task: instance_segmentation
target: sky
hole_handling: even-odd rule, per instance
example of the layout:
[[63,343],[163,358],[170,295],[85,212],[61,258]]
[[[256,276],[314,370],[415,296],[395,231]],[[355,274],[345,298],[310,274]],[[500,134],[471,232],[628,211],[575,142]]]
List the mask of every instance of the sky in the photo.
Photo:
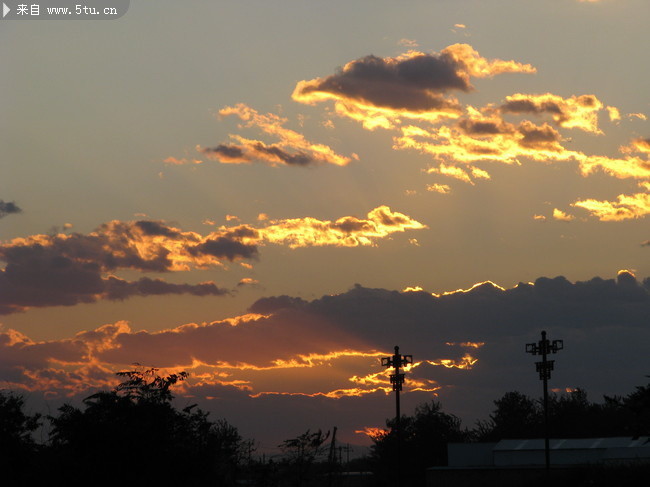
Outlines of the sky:
[[591,400],[628,392],[647,382],[650,335],[650,94],[647,89],[650,6],[646,0],[448,0],[408,1],[133,1],[123,18],[101,21],[0,21],[0,387],[24,393],[32,408],[50,410],[116,384],[115,372],[140,365],[169,373],[185,369],[191,377],[177,389],[179,404],[197,403],[215,419],[225,417],[265,451],[307,430],[338,428],[339,440],[357,445],[371,444],[367,434],[394,414],[394,400],[381,358],[392,354],[394,345],[413,357],[402,395],[402,411],[409,415],[417,405],[434,399],[470,427],[493,411],[493,401],[512,389],[539,397],[542,387],[525,344],[539,340],[541,329],[564,342],[550,384],[556,392],[585,388]]

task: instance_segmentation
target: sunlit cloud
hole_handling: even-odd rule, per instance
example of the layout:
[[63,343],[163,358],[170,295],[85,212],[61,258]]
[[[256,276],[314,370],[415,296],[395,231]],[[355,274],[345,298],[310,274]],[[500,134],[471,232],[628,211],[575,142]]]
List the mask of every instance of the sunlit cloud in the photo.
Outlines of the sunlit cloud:
[[245,138],[239,135],[230,135],[232,142],[205,148],[197,145],[197,150],[207,157],[223,163],[230,163],[237,164],[241,163],[264,162],[272,166],[284,165],[293,166],[307,166],[323,163],[344,166],[348,164],[355,156],[346,157],[338,154],[327,145],[310,142],[301,134],[284,126],[289,120],[274,114],[260,114],[254,109],[242,103],[222,108],[219,112],[220,117],[236,116],[243,121],[239,128],[256,128],[269,135],[279,140],[273,143],[268,143],[258,140]]
[[471,77],[483,78],[509,72],[532,73],[536,70],[532,66],[512,61],[488,60],[467,44],[456,44],[443,49],[440,53],[428,54],[413,50],[399,56],[383,58],[371,55],[349,62],[335,74],[328,77],[299,82],[291,97],[300,103],[313,104],[328,100],[334,101],[337,114],[362,122],[366,129],[391,128],[400,122],[401,118],[423,120],[434,122],[448,118],[458,118],[461,113],[461,106],[456,98],[447,93],[451,91],[467,92],[472,90]]
[[270,220],[269,225],[258,230],[259,239],[267,242],[285,244],[292,248],[329,245],[347,247],[351,247],[373,245],[376,239],[386,237],[393,233],[427,228],[423,224],[401,213],[393,212],[388,206],[381,206],[369,212],[366,218],[359,218],[350,216],[341,218],[335,221],[324,221],[309,217],[307,218],[279,220]]
[[422,292],[423,290],[423,288],[419,286],[407,286],[401,291],[404,292]]
[[[72,305],[103,300],[120,300],[135,296],[146,296],[170,294],[188,294],[198,296],[221,296],[231,292],[210,281],[197,284],[180,284],[144,277],[130,282],[115,274],[121,270],[134,270],[142,272],[181,272],[195,269],[226,268],[226,263],[258,259],[260,245],[271,244],[287,245],[291,248],[314,246],[358,247],[376,245],[376,241],[394,233],[427,228],[423,224],[386,206],[381,206],[369,212],[366,218],[346,216],[333,221],[316,219],[311,217],[263,221],[265,226],[257,228],[250,225],[222,226],[207,235],[181,230],[161,221],[142,220],[128,222],[110,221],[87,235],[78,233],[66,234],[34,235],[0,244],[0,260],[7,264],[0,272],[0,314],[14,313],[33,307]],[[240,281],[241,285],[254,284],[252,279]],[[228,221],[237,220],[231,216]]]
[[571,221],[575,219],[575,217],[564,212],[556,208],[553,211],[553,215],[552,215],[555,220],[564,221],[569,222],[567,221]]
[[451,192],[451,188],[449,185],[443,184],[439,184],[435,183],[437,184],[431,184],[426,186],[427,191],[436,192],[442,194],[448,194]]
[[380,438],[389,433],[389,431],[383,428],[373,427],[368,426],[364,428],[359,430],[355,430],[355,434],[362,434],[367,436],[372,439],[376,439]]
[[[582,95],[565,98],[549,93],[538,95],[531,95],[518,93],[507,97],[505,102],[499,108],[503,113],[546,115],[550,116],[556,125],[569,129],[575,128],[588,132],[599,134],[603,133],[598,127],[598,113],[603,107],[603,103],[593,95]],[[610,117],[614,113],[610,109]]]
[[638,156],[626,156],[622,158],[612,158],[605,156],[590,156],[582,159],[579,164],[582,174],[586,176],[591,174],[599,170],[615,178],[624,179],[630,178],[635,179],[650,179],[650,162],[647,158],[643,158]]
[[165,163],[175,165],[201,164],[203,163],[203,161],[199,159],[184,157],[186,158],[178,158],[171,156],[162,161]]
[[576,201],[572,206],[582,208],[586,210],[592,215],[603,221],[618,221],[641,218],[650,214],[650,194],[646,193],[636,193],[638,194],[627,195],[623,194],[619,195],[615,201],[588,199]]
[[607,106],[606,108],[608,112],[610,120],[610,121],[615,122],[620,121],[621,119],[620,111],[615,107]]
[[259,282],[257,279],[249,278],[242,278],[237,285],[238,287],[245,286],[255,286],[259,284]]

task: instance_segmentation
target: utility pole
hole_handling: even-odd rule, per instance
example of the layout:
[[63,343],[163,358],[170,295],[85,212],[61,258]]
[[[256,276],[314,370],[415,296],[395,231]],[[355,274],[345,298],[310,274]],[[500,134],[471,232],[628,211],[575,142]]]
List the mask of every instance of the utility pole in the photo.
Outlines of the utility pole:
[[396,456],[396,479],[399,479],[401,475],[401,442],[400,419],[401,415],[400,410],[400,392],[405,379],[405,374],[400,372],[401,367],[408,365],[413,363],[412,355],[401,355],[399,352],[399,346],[394,346],[394,355],[390,357],[385,357],[380,360],[383,367],[394,367],[394,373],[390,375],[390,381],[392,385],[392,389],[395,393],[396,401],[396,412],[395,425],[393,430],[396,434],[397,447]]
[[400,368],[406,365],[413,363],[412,355],[400,355],[399,350],[399,346],[394,346],[395,354],[391,357],[385,357],[381,359],[382,366],[394,368],[394,373],[390,375],[390,381],[392,385],[392,389],[395,393],[396,401],[396,413],[395,426],[398,431],[399,429],[401,412],[400,414],[400,399],[399,392],[402,390],[402,386],[404,382],[405,374],[400,372]]
[[536,370],[539,374],[539,378],[543,381],[543,397],[544,419],[545,443],[545,467],[548,474],[550,467],[549,423],[548,412],[548,381],[551,377],[551,371],[554,370],[554,360],[547,360],[547,355],[551,353],[554,354],[563,349],[563,340],[554,340],[551,343],[546,337],[546,331],[541,331],[541,340],[537,343],[530,343],[526,344],[526,352],[535,355],[542,355],[542,362],[536,362]]

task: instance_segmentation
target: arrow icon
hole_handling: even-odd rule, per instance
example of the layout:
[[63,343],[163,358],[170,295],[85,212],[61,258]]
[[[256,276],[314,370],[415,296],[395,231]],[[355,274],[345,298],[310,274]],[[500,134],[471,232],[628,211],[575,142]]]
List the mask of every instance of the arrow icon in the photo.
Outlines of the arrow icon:
[[3,19],[9,13],[11,9],[4,3],[3,4]]

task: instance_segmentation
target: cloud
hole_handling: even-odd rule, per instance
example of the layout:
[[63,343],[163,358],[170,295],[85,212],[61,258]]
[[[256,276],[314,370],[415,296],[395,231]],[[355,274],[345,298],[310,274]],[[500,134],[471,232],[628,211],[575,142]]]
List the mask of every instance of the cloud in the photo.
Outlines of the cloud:
[[299,431],[323,422],[339,425],[343,437],[367,426],[380,427],[391,414],[389,370],[381,366],[379,358],[393,354],[393,345],[399,345],[402,353],[414,355],[414,364],[407,368],[402,407],[409,412],[418,404],[433,399],[441,401],[446,410],[462,417],[468,423],[487,416],[493,401],[507,391],[518,390],[534,396],[539,393],[533,358],[524,353],[524,344],[538,340],[541,329],[547,330],[551,339],[564,339],[565,349],[555,359],[552,386],[559,389],[583,387],[597,399],[600,394],[625,394],[644,381],[647,370],[648,317],[650,313],[650,278],[641,282],[629,271],[620,271],[616,278],[572,282],[561,276],[505,288],[490,282],[478,283],[466,289],[434,294],[415,287],[401,292],[356,286],[346,292],[310,300],[289,296],[266,297],[255,302],[247,315],[201,324],[190,323],[157,332],[135,331],[124,321],[112,323],[67,338],[38,342],[14,330],[0,330],[0,386],[32,391],[31,396],[42,394],[52,401],[61,398],[83,397],[99,389],[116,385],[115,371],[133,368],[133,361],[161,368],[161,374],[184,370],[192,375],[175,391],[181,402],[190,401],[249,429],[257,439],[268,440],[269,429],[260,427],[282,412],[284,420],[274,435],[286,434],[289,425]]
[[295,101],[310,104],[333,99],[338,114],[362,121],[367,129],[373,129],[378,127],[391,128],[398,117],[435,121],[446,118],[457,118],[462,110],[456,97],[446,95],[450,91],[468,92],[472,90],[471,77],[482,78],[508,72],[532,73],[536,70],[531,66],[512,61],[488,60],[467,44],[456,44],[443,49],[440,53],[427,54],[413,50],[394,58],[383,58],[371,55],[349,62],[335,74],[322,78],[298,82],[292,96]]
[[270,113],[263,115],[247,105],[241,103],[234,106],[228,106],[221,109],[218,114],[222,117],[234,115],[244,121],[240,128],[256,128],[280,141],[271,144],[258,140],[248,139],[238,135],[230,135],[233,143],[223,143],[213,147],[203,148],[197,145],[197,150],[207,157],[223,163],[238,164],[242,163],[263,162],[273,166],[283,165],[290,166],[309,166],[323,163],[344,166],[351,162],[354,156],[348,157],[340,155],[327,145],[314,143],[307,140],[302,134],[284,127],[288,120]]
[[564,212],[556,208],[553,211],[553,218],[560,221],[567,221],[565,222],[571,221],[575,219],[575,217]]
[[310,218],[270,221],[268,226],[259,229],[260,238],[271,243],[281,243],[293,248],[309,246],[317,246],[330,245],[346,247],[351,247],[373,245],[375,240],[388,236],[393,233],[427,228],[426,226],[402,213],[394,212],[387,206],[381,206],[370,211],[365,219],[349,216],[340,218],[335,221],[324,221]]
[[598,113],[605,105],[594,95],[573,96],[566,99],[550,93],[539,95],[533,95],[517,93],[506,97],[506,101],[498,108],[504,113],[521,114],[525,113],[539,115],[548,114],[558,126],[569,129],[574,128],[597,134],[603,133],[598,127]]
[[106,223],[87,235],[76,233],[68,234],[34,235],[24,238],[17,238],[0,245],[0,260],[7,264],[0,271],[0,314],[7,314],[26,310],[31,307],[68,306],[105,300],[126,299],[130,297],[170,294],[188,294],[196,296],[219,296],[229,294],[229,290],[219,287],[213,281],[194,284],[173,284],[160,279],[141,278],[130,282],[114,275],[121,270],[167,273],[218,267],[225,268],[225,262],[258,259],[260,245],[273,244],[286,245],[292,248],[312,246],[327,246],[350,247],[375,245],[377,240],[394,233],[427,228],[423,224],[386,206],[381,206],[369,212],[366,218],[346,216],[333,221],[315,219],[311,217],[263,221],[264,226],[257,228],[249,225],[223,226],[206,235],[181,230],[162,221],[141,220],[128,222],[114,221]]
[[10,214],[14,214],[19,213],[22,211],[14,202],[6,202],[0,199],[0,219]]
[[162,162],[169,164],[176,165],[198,164],[202,164],[204,162],[201,160],[197,159],[183,158],[179,159],[175,157],[171,156],[167,158]]
[[426,187],[427,191],[436,192],[442,194],[447,194],[451,193],[451,189],[449,185],[443,184],[431,184]]
[[415,40],[404,38],[403,38],[398,41],[398,44],[405,47],[412,48],[418,47],[419,43]]
[[580,200],[572,203],[572,206],[582,208],[588,211],[592,215],[603,221],[618,221],[642,218],[650,213],[650,194],[646,193],[639,193],[630,195],[620,194],[615,201],[600,200],[590,199]]
[[87,394],[95,388],[115,385],[114,371],[132,367],[134,361],[171,371],[188,370],[192,375],[177,392],[204,406],[209,405],[237,423],[269,418],[281,407],[289,418],[301,417],[300,429],[321,418],[325,409],[346,417],[350,431],[382,425],[390,391],[389,370],[380,366],[379,358],[392,354],[393,346],[414,357],[414,364],[407,368],[403,400],[405,411],[432,397],[442,401],[445,409],[469,418],[486,417],[495,398],[512,389],[536,395],[537,383],[533,359],[524,353],[523,344],[539,339],[539,331],[546,328],[551,339],[564,339],[565,349],[557,358],[552,382],[557,388],[584,387],[591,393],[627,393],[647,374],[645,345],[650,336],[646,321],[650,311],[650,278],[640,283],[630,271],[622,271],[613,279],[598,278],[574,283],[563,277],[542,278],[507,289],[486,281],[458,291],[433,294],[414,287],[402,292],[356,286],[344,293],[309,300],[288,296],[262,298],[253,304],[248,315],[201,324],[190,323],[159,332],[133,331],[126,322],[112,323],[62,339],[38,342],[14,330],[0,330],[0,368],[5,386],[62,397]]
[[255,253],[255,248],[224,237],[217,241],[206,239],[193,232],[184,232],[159,221],[138,221],[132,222],[110,221],[87,235],[77,233],[30,236],[26,238],[17,238],[0,245],[0,259],[7,264],[0,272],[0,313],[5,314],[24,310],[30,307],[57,306],[69,306],[81,303],[90,303],[105,299],[125,299],[132,296],[144,296],[165,294],[220,295],[228,294],[227,290],[218,287],[212,282],[196,284],[171,284],[159,279],[142,278],[131,282],[115,277],[114,272],[125,269],[147,272],[171,272],[222,264],[220,259],[251,258]]
[[[620,149],[621,157],[589,153],[566,146],[573,140],[563,135],[566,130],[577,130],[595,135],[605,135],[599,125],[601,113],[606,113],[613,124],[622,121],[619,108],[605,105],[594,93],[564,97],[549,92],[538,94],[515,93],[506,97],[499,103],[489,103],[480,108],[465,106],[452,94],[462,95],[473,90],[472,78],[484,78],[503,73],[536,73],[534,66],[515,61],[487,60],[468,44],[454,44],[437,53],[428,54],[414,50],[398,56],[383,58],[371,55],[349,62],[333,75],[298,82],[292,96],[294,100],[307,104],[314,104],[329,100],[333,101],[337,114],[360,122],[368,130],[382,128],[396,131],[392,147],[396,150],[413,150],[432,157],[435,163],[425,171],[474,185],[477,180],[487,180],[492,177],[486,169],[477,167],[479,163],[521,164],[524,159],[540,162],[571,162],[576,164],[582,176],[586,177],[599,171],[620,179],[628,178],[637,180],[640,187],[646,189],[650,178],[650,139],[639,137]],[[619,218],[636,218],[646,215],[641,195],[629,195],[616,204]],[[428,185],[426,189],[447,193],[446,184],[436,182]],[[597,207],[597,200],[586,199],[576,202],[577,206]],[[569,218],[568,213],[556,213],[555,218]],[[602,213],[603,218],[613,218]]]

